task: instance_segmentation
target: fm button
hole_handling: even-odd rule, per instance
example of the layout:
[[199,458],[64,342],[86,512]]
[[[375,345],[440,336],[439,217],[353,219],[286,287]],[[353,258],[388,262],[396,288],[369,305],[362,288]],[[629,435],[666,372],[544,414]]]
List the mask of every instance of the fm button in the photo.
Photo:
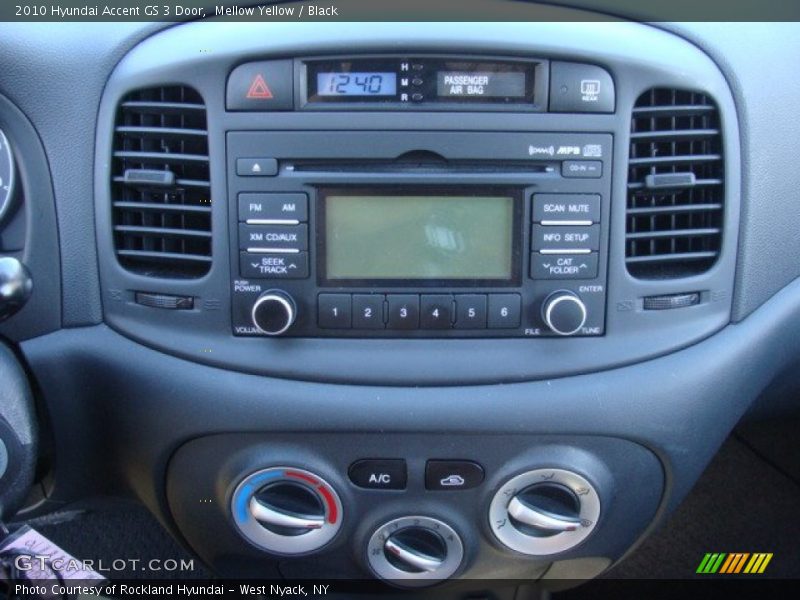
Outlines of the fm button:
[[407,480],[407,471],[405,459],[363,459],[355,462],[349,467],[348,474],[351,482],[360,488],[382,490],[401,490],[406,488]]

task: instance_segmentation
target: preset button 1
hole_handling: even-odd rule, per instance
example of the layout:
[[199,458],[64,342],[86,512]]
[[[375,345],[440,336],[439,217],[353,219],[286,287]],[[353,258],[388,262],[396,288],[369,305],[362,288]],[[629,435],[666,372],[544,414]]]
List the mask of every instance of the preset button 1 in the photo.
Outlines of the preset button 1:
[[350,294],[320,294],[318,301],[318,320],[320,328],[341,329],[346,329],[350,328],[352,323],[351,314],[351,307],[352,303]]

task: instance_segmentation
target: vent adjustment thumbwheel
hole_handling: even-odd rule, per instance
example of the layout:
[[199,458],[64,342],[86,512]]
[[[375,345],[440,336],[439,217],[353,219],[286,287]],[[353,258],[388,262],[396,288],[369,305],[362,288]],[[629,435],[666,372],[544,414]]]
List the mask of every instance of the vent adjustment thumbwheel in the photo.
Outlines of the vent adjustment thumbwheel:
[[600,513],[600,502],[596,491],[590,482],[576,473],[560,469],[537,469],[516,476],[501,487],[495,495],[490,506],[490,527],[500,542],[518,552],[530,555],[543,556],[566,551],[576,546],[589,536],[596,526]]
[[248,476],[237,486],[232,497],[231,506],[234,521],[241,534],[256,546],[277,554],[294,555],[313,552],[328,543],[338,532],[342,519],[342,507],[338,495],[328,483],[316,475],[304,470],[286,467],[275,467],[259,471]]
[[449,525],[437,519],[420,516],[410,516],[396,519],[381,526],[370,538],[367,549],[369,565],[378,577],[403,586],[425,586],[450,577],[457,571],[463,561],[463,545],[459,536]]

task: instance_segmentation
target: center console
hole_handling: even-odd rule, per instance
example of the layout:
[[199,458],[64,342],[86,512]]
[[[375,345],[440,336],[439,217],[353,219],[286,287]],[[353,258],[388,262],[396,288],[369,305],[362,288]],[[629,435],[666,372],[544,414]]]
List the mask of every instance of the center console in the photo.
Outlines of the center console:
[[[218,574],[249,576],[380,578],[407,587],[454,578],[540,578],[549,573],[595,576],[621,557],[686,490],[715,444],[703,424],[713,417],[680,391],[684,369],[670,366],[668,381],[654,379],[646,363],[699,343],[729,324],[737,241],[739,151],[735,109],[726,82],[712,61],[694,46],[642,24],[575,25],[572,38],[554,23],[503,24],[486,31],[439,23],[404,27],[308,25],[302,37],[290,28],[238,25],[233,35],[206,21],[172,27],[139,44],[123,59],[108,82],[99,115],[95,209],[107,335],[126,340],[129,355],[103,357],[112,374],[146,351],[160,357],[125,399],[137,404],[121,425],[154,475],[129,482]],[[156,382],[169,380],[169,393],[155,393]],[[203,52],[197,44],[211,38],[215,51]]]

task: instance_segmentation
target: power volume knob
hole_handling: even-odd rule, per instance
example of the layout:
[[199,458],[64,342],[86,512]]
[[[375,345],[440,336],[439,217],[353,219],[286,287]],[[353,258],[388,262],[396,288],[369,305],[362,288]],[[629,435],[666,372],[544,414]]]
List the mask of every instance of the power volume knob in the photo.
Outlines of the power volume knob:
[[568,336],[579,332],[585,323],[587,316],[586,306],[576,294],[568,291],[557,291],[548,296],[542,306],[542,317],[544,321],[551,330],[559,335]]
[[275,290],[268,290],[260,295],[253,306],[251,314],[253,323],[260,333],[272,336],[280,335],[287,331],[295,321],[296,315],[296,306],[291,296],[281,291]]

